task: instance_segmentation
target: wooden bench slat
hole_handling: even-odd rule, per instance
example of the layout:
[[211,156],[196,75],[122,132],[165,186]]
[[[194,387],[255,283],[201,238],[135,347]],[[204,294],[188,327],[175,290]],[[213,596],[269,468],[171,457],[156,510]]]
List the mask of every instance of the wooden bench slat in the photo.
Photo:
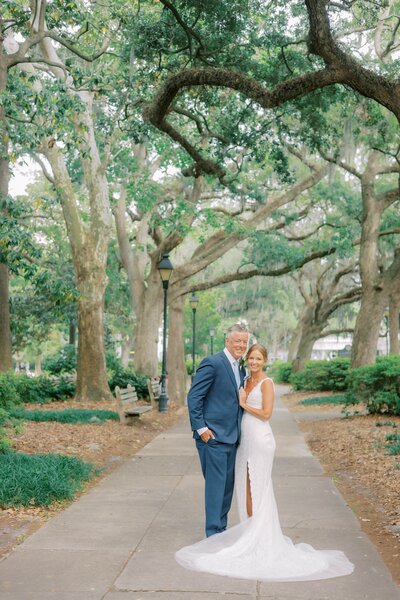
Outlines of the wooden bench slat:
[[128,383],[128,387],[122,389],[116,386],[115,391],[116,398],[119,406],[118,413],[119,411],[120,421],[126,424],[132,424],[134,417],[140,417],[140,415],[152,409],[152,406],[139,406],[136,404],[139,400],[136,389]]

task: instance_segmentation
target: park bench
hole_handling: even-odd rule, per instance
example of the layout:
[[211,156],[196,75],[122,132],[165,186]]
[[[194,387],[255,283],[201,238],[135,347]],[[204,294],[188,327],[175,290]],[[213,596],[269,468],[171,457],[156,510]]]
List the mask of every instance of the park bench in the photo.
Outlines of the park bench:
[[161,389],[160,391],[160,382],[158,378],[159,377],[153,377],[147,380],[147,384],[150,400],[151,405],[156,408],[156,403],[159,401]]
[[127,388],[123,388],[115,387],[115,393],[118,404],[118,412],[122,423],[129,425],[133,424],[134,420],[146,412],[152,410],[152,405],[138,405],[138,396],[135,388],[129,384],[128,384]]

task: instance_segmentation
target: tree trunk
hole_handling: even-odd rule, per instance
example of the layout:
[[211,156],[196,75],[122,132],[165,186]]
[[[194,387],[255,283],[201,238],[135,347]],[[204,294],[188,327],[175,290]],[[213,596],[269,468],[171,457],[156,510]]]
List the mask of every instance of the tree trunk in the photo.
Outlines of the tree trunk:
[[69,344],[72,345],[76,345],[76,337],[77,339],[76,332],[77,328],[76,327],[76,323],[75,319],[71,319],[69,323]]
[[314,345],[321,335],[322,327],[315,328],[304,322],[302,325],[302,331],[295,359],[294,360],[292,368],[292,372],[295,373],[304,369],[305,363],[306,361],[311,359],[312,351]]
[[292,335],[289,345],[288,350],[288,355],[287,359],[289,362],[295,360],[298,350],[300,340],[301,336],[301,331],[300,324],[298,324]]
[[37,355],[35,358],[35,376],[38,376],[42,374],[42,355]]
[[389,297],[389,318],[388,322],[389,330],[389,339],[390,343],[389,352],[391,354],[399,354],[400,350],[399,337],[399,330],[400,308],[400,299],[399,294],[396,289],[395,294],[391,293]]
[[184,405],[186,400],[187,392],[188,377],[186,369],[184,349],[184,305],[185,297],[180,295],[169,308],[169,326],[168,347],[167,360],[168,382],[168,397],[180,405]]
[[102,248],[100,244],[94,245],[93,251],[89,251],[89,243],[79,256],[75,256],[75,266],[77,273],[77,287],[80,293],[78,301],[78,359],[76,399],[82,401],[110,400],[112,397],[107,380],[104,341],[104,294],[107,281],[105,271],[107,252],[106,248]]
[[[10,324],[9,287],[9,276],[8,265],[4,262],[0,262],[0,372],[6,371],[12,368],[12,350]],[[10,175],[8,151],[8,137],[6,123],[6,114],[3,105],[0,105],[0,203],[2,204],[8,196]],[[0,70],[0,91],[6,90],[7,71],[3,66]],[[0,204],[0,210],[4,210]]]
[[160,277],[156,269],[150,273],[147,281],[148,286],[144,295],[142,305],[136,313],[137,323],[134,347],[134,363],[135,371],[150,376],[154,376],[159,373],[158,362],[158,346],[159,338],[160,320],[162,313],[163,291]]
[[121,363],[126,369],[129,365],[130,354],[133,346],[132,337],[131,335],[123,337],[123,338],[121,342]]
[[[360,273],[362,285],[362,295],[360,308],[356,321],[353,338],[352,350],[351,367],[355,368],[366,365],[375,364],[380,327],[387,299],[387,295],[384,289],[384,283],[378,266],[378,244],[380,223],[384,205],[375,199],[373,187],[374,170],[371,169],[364,174],[362,181],[362,197],[363,203],[362,230],[360,248]],[[368,162],[369,167],[373,166],[375,158],[370,156]]]
[[12,368],[12,351],[11,342],[10,321],[9,298],[9,276],[8,267],[5,263],[0,263],[0,372],[5,372]]
[[357,316],[353,339],[351,366],[353,368],[357,368],[362,366],[375,364],[377,351],[377,347],[382,319],[386,305],[386,297],[382,288],[378,290],[366,290],[363,294],[361,305]]

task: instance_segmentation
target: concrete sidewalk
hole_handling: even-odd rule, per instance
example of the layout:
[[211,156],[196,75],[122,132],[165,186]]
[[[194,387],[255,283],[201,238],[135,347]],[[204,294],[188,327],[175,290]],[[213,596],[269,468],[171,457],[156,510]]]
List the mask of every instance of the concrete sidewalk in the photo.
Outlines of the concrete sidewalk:
[[[349,576],[324,581],[274,584],[207,575],[185,570],[174,561],[174,551],[203,537],[203,482],[194,445],[186,418],[170,430],[159,435],[138,454],[100,482],[95,488],[46,524],[0,563],[0,600],[190,600],[334,600],[400,600],[400,592],[372,544],[360,529],[357,520],[331,481],[325,476],[319,463],[310,453],[290,413],[278,400],[271,423],[278,443],[273,473],[274,487],[283,529],[293,540],[309,542],[319,548],[343,549],[355,566],[355,572]],[[237,520],[234,509],[230,524]]]

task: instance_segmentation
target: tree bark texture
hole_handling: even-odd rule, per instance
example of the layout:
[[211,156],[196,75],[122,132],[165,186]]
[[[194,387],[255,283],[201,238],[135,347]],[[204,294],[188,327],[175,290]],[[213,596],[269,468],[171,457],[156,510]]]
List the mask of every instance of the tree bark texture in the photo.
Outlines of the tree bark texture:
[[7,264],[0,263],[0,372],[5,372],[12,368],[12,355],[11,340],[10,321],[9,298],[9,273]]
[[[6,371],[12,368],[12,353],[11,330],[9,295],[9,274],[8,265],[4,262],[0,262],[0,371]],[[8,139],[6,123],[6,116],[4,107],[0,104],[0,204],[8,197],[10,175],[8,151]],[[6,90],[7,71],[1,64],[0,71],[0,91]]]
[[187,393],[187,387],[189,380],[186,368],[184,349],[184,306],[185,298],[181,295],[169,306],[169,324],[168,347],[167,360],[168,382],[168,395],[170,399],[181,405],[185,404]]
[[356,321],[353,338],[352,350],[351,367],[355,368],[375,363],[381,322],[388,300],[388,295],[381,267],[379,263],[379,232],[382,215],[387,205],[376,197],[374,190],[374,182],[377,171],[378,157],[377,153],[372,152],[368,159],[367,167],[361,177],[361,189],[363,206],[362,219],[362,229],[360,245],[360,257],[359,261],[362,286],[362,295],[360,308]]
[[140,311],[136,312],[137,320],[136,332],[134,344],[134,360],[135,370],[140,373],[150,376],[155,376],[159,374],[158,361],[158,348],[160,324],[160,319],[162,314],[163,300],[163,290],[161,280],[157,269],[153,268],[147,280],[147,287],[142,306]]
[[387,302],[387,298],[383,289],[379,290],[368,289],[363,291],[362,302],[357,316],[353,339],[351,366],[353,368],[375,364],[377,352],[377,344],[379,336],[381,324]]

